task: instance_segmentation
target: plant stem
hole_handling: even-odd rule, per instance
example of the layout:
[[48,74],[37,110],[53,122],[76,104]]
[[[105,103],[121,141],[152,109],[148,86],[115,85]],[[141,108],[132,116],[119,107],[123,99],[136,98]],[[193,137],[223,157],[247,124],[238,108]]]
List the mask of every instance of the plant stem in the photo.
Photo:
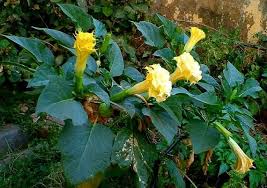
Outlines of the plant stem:
[[110,97],[111,101],[116,102],[116,101],[120,101],[121,100],[127,96],[128,96],[128,89],[124,89],[126,90],[123,90],[120,92],[112,96],[111,95],[111,99]]
[[75,76],[75,92],[78,94],[82,94],[83,90],[83,80],[82,76],[76,75]]
[[215,125],[217,126],[215,126],[217,130],[221,133],[227,138],[228,138],[233,134],[230,132],[225,128],[224,128],[222,124],[218,122],[215,122]]

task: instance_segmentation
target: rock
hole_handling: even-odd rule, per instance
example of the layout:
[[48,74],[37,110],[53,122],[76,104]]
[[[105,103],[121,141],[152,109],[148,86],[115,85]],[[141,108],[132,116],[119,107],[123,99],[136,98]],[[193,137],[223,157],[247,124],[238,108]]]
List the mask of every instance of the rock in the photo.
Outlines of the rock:
[[28,140],[27,136],[22,131],[19,127],[19,126],[10,124],[0,128],[0,153],[1,155],[6,153],[7,151],[20,149],[21,148],[27,144]]

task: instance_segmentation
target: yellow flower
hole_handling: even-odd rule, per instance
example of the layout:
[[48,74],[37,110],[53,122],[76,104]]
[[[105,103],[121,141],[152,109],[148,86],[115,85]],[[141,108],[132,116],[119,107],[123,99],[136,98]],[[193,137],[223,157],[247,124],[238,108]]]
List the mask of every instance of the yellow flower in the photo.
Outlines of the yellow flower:
[[243,174],[250,170],[253,166],[253,160],[248,157],[239,146],[231,137],[229,137],[228,142],[230,146],[234,152],[237,158],[237,160],[235,170],[238,172]]
[[76,51],[76,55],[77,57],[75,67],[75,71],[77,75],[82,76],[83,73],[86,67],[87,60],[90,54],[91,54],[96,51],[95,49],[96,41],[95,37],[93,33],[83,32],[79,31],[76,35],[76,39],[74,45],[74,47]]
[[179,80],[186,80],[191,82],[191,84],[195,84],[196,83],[200,80],[202,79],[202,71],[200,70],[200,66],[198,62],[194,60],[190,53],[184,52],[183,54],[177,57],[174,57],[174,59],[177,63],[177,67],[175,71],[171,75],[171,79],[172,83],[174,83]]
[[134,94],[138,94],[146,92],[148,92],[149,97],[153,97],[155,98],[157,102],[162,102],[166,100],[170,95],[172,87],[172,84],[170,80],[170,75],[168,71],[160,66],[159,64],[155,64],[148,67],[146,67],[147,73],[146,80],[137,84],[131,88],[127,90],[128,95]]
[[200,29],[196,27],[191,27],[190,34],[191,32],[191,35],[184,48],[185,53],[186,52],[190,52],[196,44],[196,43],[205,38],[205,33]]

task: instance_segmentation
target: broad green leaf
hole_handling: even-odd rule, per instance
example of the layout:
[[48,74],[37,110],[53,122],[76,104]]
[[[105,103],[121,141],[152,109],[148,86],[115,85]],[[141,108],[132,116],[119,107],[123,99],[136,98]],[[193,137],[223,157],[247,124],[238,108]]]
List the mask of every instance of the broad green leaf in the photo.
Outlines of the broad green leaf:
[[250,129],[253,128],[253,118],[248,116],[249,115],[241,114],[236,113],[235,116],[235,117],[237,121],[241,126],[248,141],[252,155],[254,158],[256,155],[257,147],[257,143],[255,139],[250,135]]
[[214,128],[208,127],[206,123],[200,120],[192,120],[186,125],[186,129],[188,130],[190,138],[192,141],[193,149],[196,154],[212,149],[217,145],[220,139],[220,135],[216,129]]
[[183,177],[180,172],[176,165],[172,160],[168,159],[165,162],[168,172],[169,176],[170,175],[172,183],[174,183],[175,187],[180,188],[184,188],[186,187]]
[[47,85],[51,76],[56,76],[57,74],[54,68],[50,65],[47,64],[43,64],[37,68],[35,73],[34,74],[32,79],[28,82],[28,86],[26,87],[36,87],[43,86]]
[[38,62],[42,62],[48,64],[53,64],[54,60],[54,56],[50,49],[45,46],[42,42],[41,40],[37,39],[21,37],[14,36],[10,36],[2,35],[4,36],[15,43],[19,45],[27,50],[35,57]]
[[211,105],[216,105],[218,101],[217,102],[217,97],[215,93],[214,92],[210,92],[210,91],[197,95],[192,94],[188,91],[186,89],[179,87],[181,88],[174,88],[172,91],[172,95],[183,94],[187,95],[192,98],[200,102]]
[[93,17],[93,22],[95,29],[95,35],[98,37],[105,36],[107,34],[107,30],[106,29],[105,24],[104,24],[100,21],[94,18]]
[[88,29],[92,28],[92,20],[91,16],[90,16],[81,8],[77,6],[70,4],[58,4],[58,5],[65,14],[75,23],[77,27],[80,27],[83,31],[87,31]]
[[164,31],[167,36],[172,39],[173,38],[175,37],[176,33],[176,28],[177,28],[176,24],[172,21],[163,16],[159,15],[161,14],[156,14],[160,21],[163,25]]
[[157,57],[161,57],[164,61],[168,63],[173,60],[173,59],[175,56],[175,55],[174,51],[169,48],[164,48],[162,49],[158,50],[152,54]]
[[202,80],[200,81],[205,81],[206,83],[211,85],[215,87],[219,87],[219,85],[217,81],[211,76],[208,74],[202,74]]
[[234,87],[244,83],[244,75],[237,70],[230,62],[228,62],[226,67],[223,71],[224,78],[225,78],[230,87]]
[[122,75],[124,68],[124,62],[122,54],[120,49],[117,43],[113,41],[106,55],[108,60],[110,64],[110,72],[112,76],[112,77],[116,77]]
[[198,85],[204,89],[209,92],[213,92],[214,94],[215,90],[214,86],[211,85],[203,82],[198,82],[197,85]]
[[101,87],[96,84],[91,84],[87,86],[86,91],[89,92],[93,93],[97,96],[104,102],[109,106],[110,105],[110,101],[109,96]]
[[257,93],[262,90],[262,89],[259,84],[257,80],[253,79],[247,79],[242,89],[239,93],[239,97],[245,97],[250,96],[254,98],[257,98]]
[[74,38],[71,36],[67,34],[57,30],[45,28],[33,27],[34,29],[43,31],[50,36],[61,43],[61,44],[66,46],[67,47],[72,48],[74,44]]
[[152,121],[153,124],[156,128],[164,137],[168,143],[168,144],[172,144],[171,143],[178,130],[178,125],[175,120],[172,119],[168,113],[161,110],[155,110],[144,108],[142,110],[143,114],[150,117]]
[[181,125],[182,115],[182,109],[181,102],[183,102],[178,99],[177,100],[177,96],[172,96],[170,97],[165,101],[158,104],[167,111],[170,116],[177,124],[179,126]]
[[88,60],[87,58],[87,63],[86,67],[85,72],[90,75],[93,73],[96,73],[98,67],[95,60],[92,56],[89,56]]
[[127,98],[123,100],[123,101],[119,103],[114,103],[120,108],[124,111],[132,118],[133,118],[136,113],[136,111],[138,111],[135,106],[136,103],[140,104],[138,103],[140,103],[140,99],[138,99],[135,97],[127,97]]
[[145,139],[144,140],[144,135],[140,135],[136,134],[129,130],[125,129],[120,131],[116,137],[113,148],[112,155],[111,159],[113,164],[117,164],[121,167],[128,167],[132,166],[133,169],[137,175],[137,187],[144,188],[148,187],[149,183],[149,177],[152,172],[152,168],[151,167],[153,163],[157,157],[157,154],[153,145],[147,143]]
[[100,125],[90,125],[74,126],[70,121],[66,121],[66,125],[65,125],[60,137],[59,142],[59,148],[62,154],[64,169],[66,177],[74,184],[78,184],[82,182],[92,178],[99,173],[104,172],[106,168],[110,166],[111,161],[110,160],[111,155],[114,136],[112,132],[108,127]]
[[69,58],[68,58],[66,62],[66,63],[63,64],[62,67],[64,74],[65,78],[68,80],[72,80],[74,76],[74,66],[76,59],[76,58],[77,57],[73,56]]
[[141,32],[145,39],[145,43],[149,45],[154,47],[161,48],[163,47],[165,43],[165,39],[164,38],[160,31],[159,27],[149,22],[143,21],[139,22],[133,22],[136,26],[139,31]]
[[144,80],[144,75],[139,72],[136,68],[132,67],[126,67],[124,70],[124,75],[125,75],[133,80],[137,82],[140,82]]
[[73,89],[71,83],[63,79],[62,77],[54,76],[55,77],[51,77],[49,82],[45,89],[42,92],[38,99],[36,110],[36,113],[45,112],[54,117],[59,119],[60,120],[65,120],[70,119],[73,121],[74,125],[80,125],[84,124],[88,122],[88,118],[86,113],[83,108],[83,106],[79,102],[74,100],[72,95]]

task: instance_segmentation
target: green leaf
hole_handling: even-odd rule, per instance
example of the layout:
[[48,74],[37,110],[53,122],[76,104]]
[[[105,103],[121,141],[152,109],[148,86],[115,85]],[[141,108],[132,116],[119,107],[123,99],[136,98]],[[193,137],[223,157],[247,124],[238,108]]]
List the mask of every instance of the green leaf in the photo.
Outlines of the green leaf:
[[170,116],[177,124],[179,126],[181,125],[182,115],[182,107],[181,102],[183,102],[178,99],[177,100],[177,96],[172,96],[170,97],[165,101],[158,104],[167,111]]
[[116,137],[113,148],[112,155],[111,159],[113,164],[117,164],[121,167],[128,167],[132,166],[134,171],[137,175],[137,187],[146,188],[149,184],[149,176],[152,171],[151,167],[153,163],[157,157],[157,154],[153,145],[147,143],[145,139],[144,140],[144,135],[139,135],[138,133],[134,134],[133,132],[128,129],[123,129],[125,130],[120,131]]
[[50,36],[61,43],[61,44],[66,46],[67,47],[72,48],[74,44],[74,38],[71,36],[67,34],[57,30],[45,28],[33,27],[34,29],[43,31]]
[[57,74],[54,68],[50,65],[46,64],[43,64],[37,68],[35,73],[34,74],[32,79],[28,82],[28,86],[26,87],[36,87],[43,86],[47,85],[51,76],[56,76]]
[[73,56],[69,58],[68,58],[66,62],[66,63],[63,64],[62,67],[64,74],[65,78],[68,80],[72,80],[74,76],[74,66],[76,59],[76,58],[77,57]]
[[29,51],[36,59],[38,62],[42,62],[48,64],[53,64],[54,60],[54,56],[50,49],[45,46],[42,42],[41,40],[37,39],[21,37],[14,36],[10,36],[2,35],[17,44]]
[[109,106],[110,105],[110,101],[109,96],[101,87],[96,84],[89,84],[91,85],[87,86],[86,91],[89,92],[93,93],[98,96],[101,100]]
[[178,130],[178,125],[175,120],[174,120],[170,117],[168,113],[161,110],[155,110],[144,108],[143,107],[142,112],[143,114],[150,117],[152,121],[153,124],[156,128],[164,137],[168,143],[168,144],[172,144],[171,143]]
[[172,95],[183,94],[187,95],[192,98],[200,102],[211,105],[216,105],[218,101],[217,102],[217,97],[215,93],[210,91],[208,91],[204,93],[197,95],[192,94],[188,91],[186,89],[179,87],[181,88],[173,88],[172,93]]
[[168,63],[173,60],[173,59],[175,56],[175,55],[174,51],[169,48],[164,48],[162,49],[158,50],[152,54],[157,57],[161,57],[164,61]]
[[172,182],[173,184],[174,182],[175,187],[180,188],[184,188],[186,187],[183,177],[180,172],[176,165],[172,160],[168,159],[165,162],[168,172],[169,176],[170,175]]
[[70,4],[58,4],[58,5],[65,14],[66,15],[75,23],[77,27],[80,27],[83,31],[87,31],[88,29],[92,28],[92,20],[91,16],[90,16],[81,8],[77,6]]
[[254,158],[256,155],[257,147],[257,143],[255,139],[250,135],[250,129],[253,128],[253,118],[249,116],[244,114],[240,114],[236,113],[235,116],[235,117],[237,121],[241,126],[247,139],[248,139],[249,144],[251,153]]
[[144,75],[139,72],[136,68],[132,67],[126,67],[124,70],[124,75],[125,75],[133,80],[137,82],[140,82],[144,80]]
[[254,98],[257,98],[257,93],[262,90],[262,89],[259,84],[257,80],[253,79],[247,79],[242,89],[239,93],[239,97],[245,97],[250,96]]
[[107,7],[103,7],[102,10],[103,14],[108,17],[112,15],[113,11],[113,9],[109,6],[105,6]]
[[110,166],[110,159],[111,155],[114,136],[112,132],[108,127],[100,125],[91,125],[75,126],[70,123],[70,121],[66,121],[66,125],[65,125],[60,137],[59,142],[59,148],[62,154],[65,174],[68,179],[72,182],[70,183],[77,184],[92,178],[99,173],[104,172],[106,168]]
[[208,125],[204,122],[200,120],[192,120],[186,125],[186,129],[188,130],[190,138],[191,138],[194,152],[197,154],[214,148],[218,143],[220,139],[220,135],[216,129],[214,128],[208,127]]
[[224,78],[225,78],[230,87],[234,87],[244,83],[244,75],[237,70],[230,62],[228,62],[226,67],[223,71]]
[[108,60],[110,64],[110,72],[112,76],[112,77],[116,77],[122,75],[124,68],[124,62],[122,54],[120,49],[117,43],[113,41],[106,55]]
[[60,120],[64,120],[71,119],[75,125],[80,125],[84,124],[88,122],[88,118],[86,113],[83,108],[83,107],[79,102],[74,100],[72,95],[73,89],[73,87],[70,82],[67,81],[60,77],[56,76],[52,77],[51,76],[49,83],[46,87],[41,94],[38,99],[36,110],[36,113],[45,112],[54,117],[59,119]]
[[93,17],[93,22],[95,29],[95,35],[98,37],[105,36],[107,34],[107,30],[106,29],[105,24],[104,24],[100,21],[94,18]]
[[219,87],[219,85],[217,81],[211,76],[208,74],[202,74],[202,80],[200,81],[205,81],[206,83],[211,85],[215,87]]
[[140,101],[138,102],[139,98],[138,100],[136,97],[127,97],[127,98],[122,101],[123,102],[117,103],[115,104],[117,105],[122,109],[132,118],[133,118],[136,113],[137,109],[136,110],[135,104],[137,103],[140,103]]
[[145,43],[149,45],[154,47],[161,48],[163,47],[165,43],[165,39],[164,38],[160,31],[159,27],[149,22],[143,21],[139,22],[133,22],[136,26],[139,31],[141,32],[145,39]]
[[81,7],[86,13],[88,10],[88,5],[86,0],[77,0],[77,3],[79,7]]
[[224,173],[228,170],[229,170],[229,166],[225,163],[221,163],[219,169],[218,176],[219,176]]
[[164,31],[167,36],[171,39],[175,37],[176,33],[176,28],[177,28],[176,24],[172,21],[163,16],[159,15],[161,14],[156,14],[160,21],[163,25]]

